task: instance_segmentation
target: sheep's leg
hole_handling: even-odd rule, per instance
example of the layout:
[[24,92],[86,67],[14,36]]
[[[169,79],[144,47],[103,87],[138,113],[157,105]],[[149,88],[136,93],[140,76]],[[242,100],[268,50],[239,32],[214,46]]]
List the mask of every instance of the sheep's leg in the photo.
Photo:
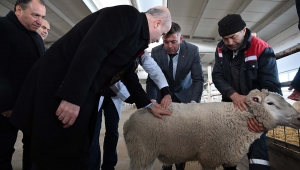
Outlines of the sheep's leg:
[[130,161],[130,166],[129,170],[143,170],[143,168],[139,165],[136,163],[138,162]]
[[130,158],[130,170],[152,170],[153,168],[154,163],[155,159],[155,157],[148,155],[150,157],[147,159],[139,159],[142,157],[146,158],[146,155],[144,155],[140,157],[131,158],[133,157]]
[[145,167],[146,169],[147,170],[152,170],[154,165],[154,160],[153,162],[149,164]]
[[152,170],[154,165],[154,160],[153,162],[149,164],[144,167],[142,167],[136,164],[131,162],[130,165],[130,170]]

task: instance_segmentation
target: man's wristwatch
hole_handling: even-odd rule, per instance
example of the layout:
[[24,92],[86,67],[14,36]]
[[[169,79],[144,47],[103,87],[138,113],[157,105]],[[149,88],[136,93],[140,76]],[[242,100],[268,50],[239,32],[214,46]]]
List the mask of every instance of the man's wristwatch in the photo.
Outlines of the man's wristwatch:
[[154,107],[155,107],[153,103],[152,103],[146,108],[151,111]]

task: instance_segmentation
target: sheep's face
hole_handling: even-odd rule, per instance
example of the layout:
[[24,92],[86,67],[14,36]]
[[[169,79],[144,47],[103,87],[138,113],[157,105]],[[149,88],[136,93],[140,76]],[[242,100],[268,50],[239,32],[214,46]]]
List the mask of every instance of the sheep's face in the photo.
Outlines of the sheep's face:
[[282,126],[288,126],[293,128],[300,129],[300,114],[296,109],[295,111],[294,107],[284,100],[284,98],[278,94],[270,92],[264,90],[261,92],[258,90],[252,90],[247,97],[247,100],[252,104],[249,106],[255,110],[254,114],[256,118],[259,122],[263,123],[265,127],[269,130],[274,128],[279,125]]

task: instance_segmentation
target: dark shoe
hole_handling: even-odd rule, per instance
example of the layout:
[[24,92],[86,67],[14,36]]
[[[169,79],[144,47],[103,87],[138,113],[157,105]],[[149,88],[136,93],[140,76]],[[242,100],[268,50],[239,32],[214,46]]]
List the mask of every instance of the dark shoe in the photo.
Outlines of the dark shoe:
[[177,163],[176,165],[175,163],[176,170],[184,170],[185,168],[185,163]]
[[161,170],[172,170],[172,165],[168,165],[164,164],[163,163],[162,168]]

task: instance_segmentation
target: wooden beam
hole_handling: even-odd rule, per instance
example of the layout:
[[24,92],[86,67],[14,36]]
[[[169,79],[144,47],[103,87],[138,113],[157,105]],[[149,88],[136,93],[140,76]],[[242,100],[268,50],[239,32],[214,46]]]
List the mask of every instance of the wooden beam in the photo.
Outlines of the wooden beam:
[[6,0],[1,0],[0,3],[2,5],[8,9],[12,11],[14,11],[14,4],[12,4]]
[[[253,0],[244,0],[242,4],[236,9],[235,14],[241,14],[250,4]],[[214,41],[218,41],[222,38],[219,36],[219,33],[217,33],[214,39],[216,40]]]
[[46,6],[47,7],[48,7],[61,18],[66,22],[72,27],[75,26],[75,23],[70,19],[60,10],[48,0],[43,0]]
[[295,1],[293,0],[289,0],[286,2],[287,1],[282,1],[278,8],[276,8],[265,17],[260,20],[262,22],[258,22],[261,24],[258,24],[251,28],[252,31],[250,32],[256,32],[256,33],[260,31],[276,19],[289,9],[294,5],[295,5]]
[[195,32],[197,28],[201,18],[205,9],[207,5],[209,0],[204,0],[199,12],[196,20],[194,23],[193,27],[189,36],[190,39],[192,39]]

